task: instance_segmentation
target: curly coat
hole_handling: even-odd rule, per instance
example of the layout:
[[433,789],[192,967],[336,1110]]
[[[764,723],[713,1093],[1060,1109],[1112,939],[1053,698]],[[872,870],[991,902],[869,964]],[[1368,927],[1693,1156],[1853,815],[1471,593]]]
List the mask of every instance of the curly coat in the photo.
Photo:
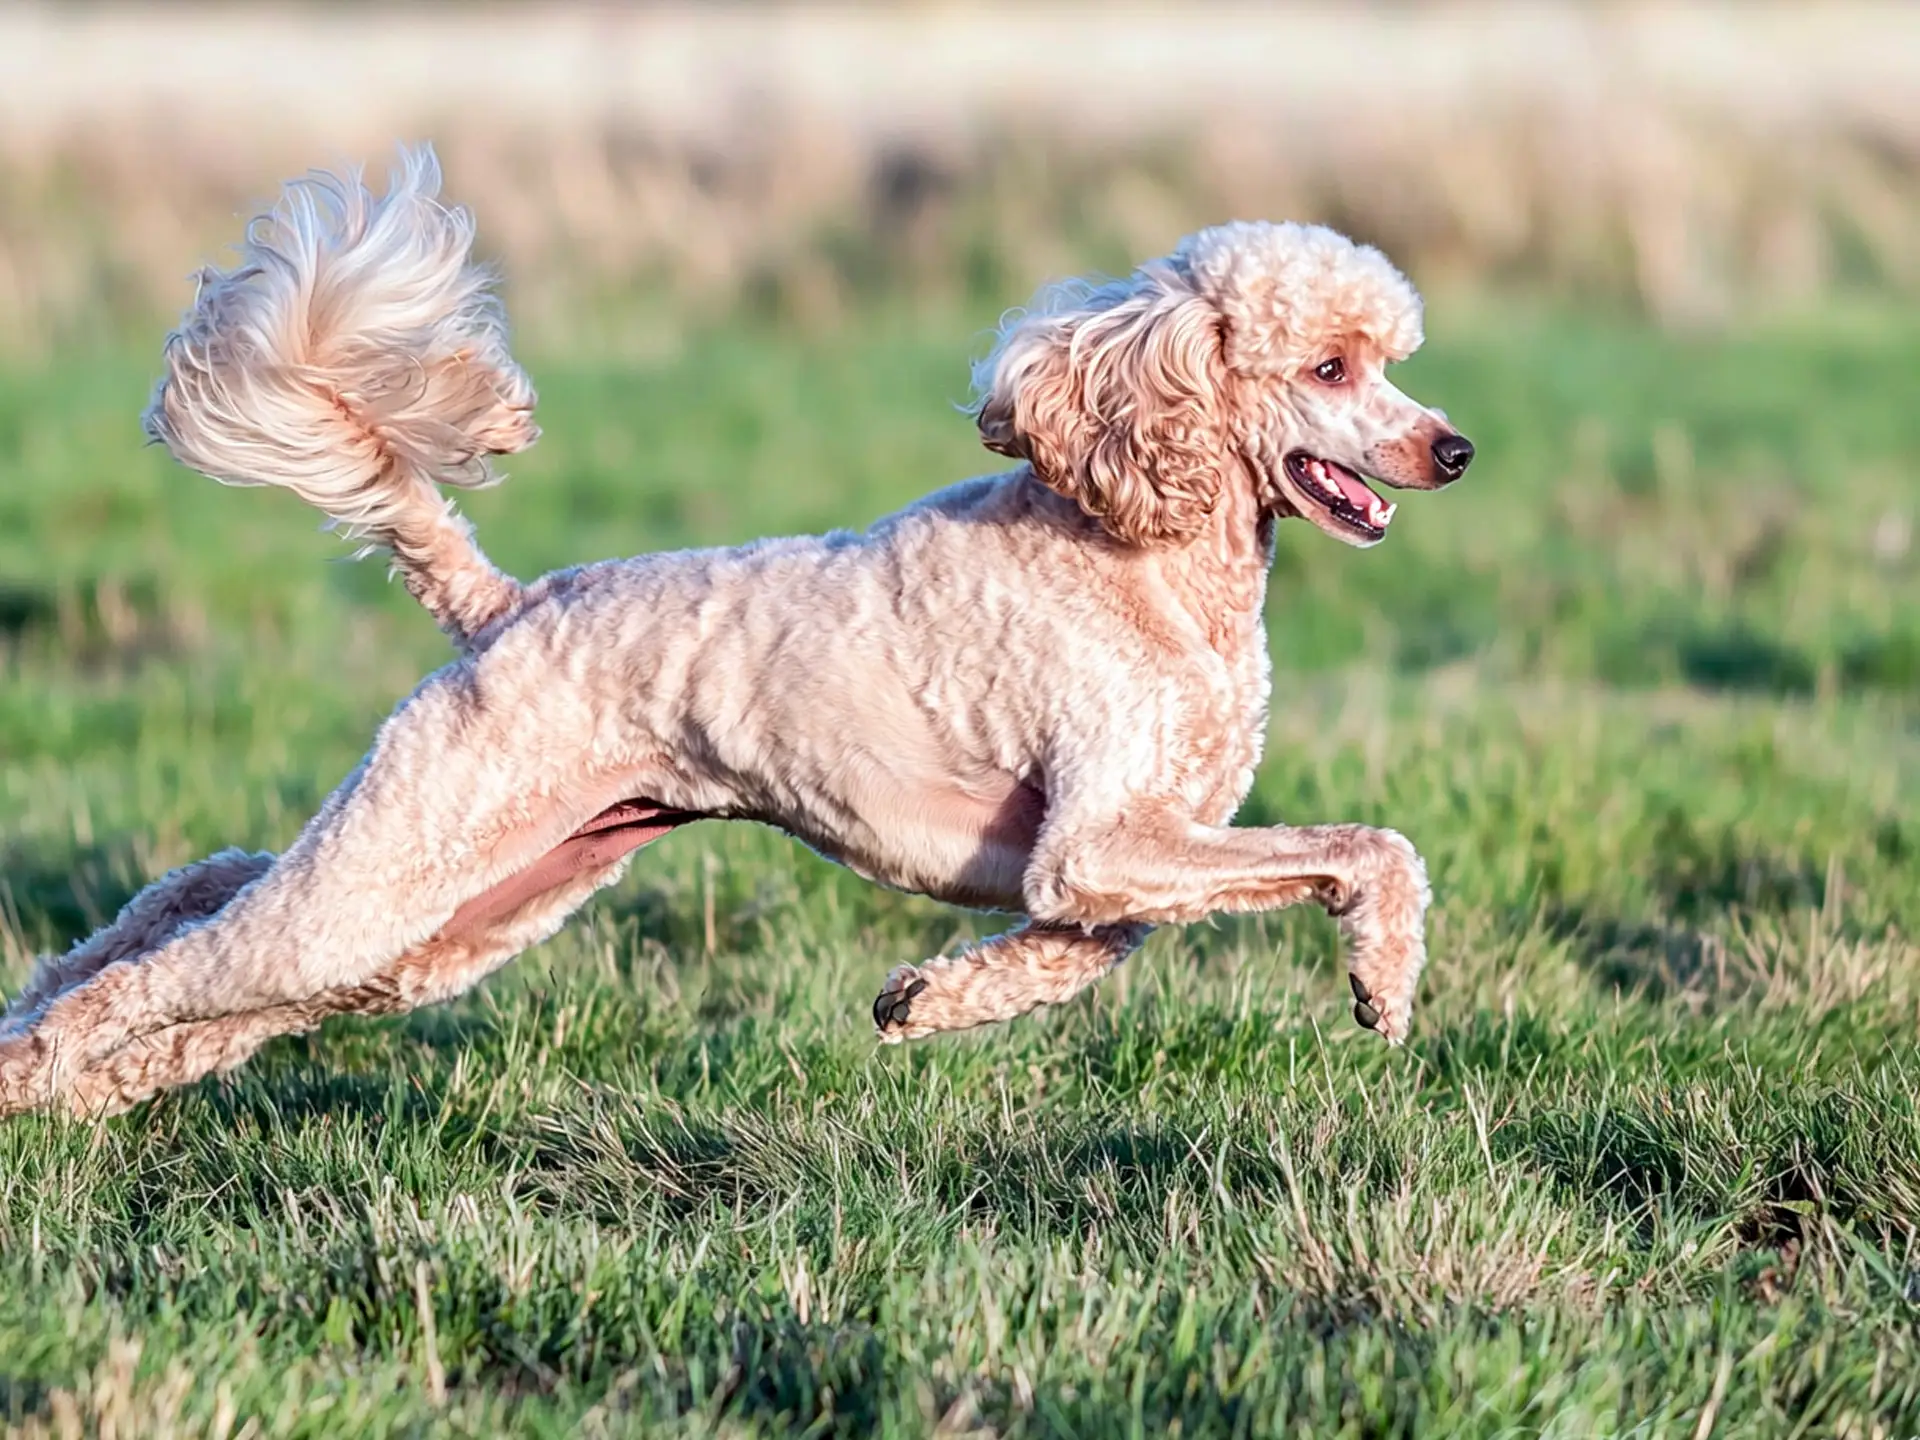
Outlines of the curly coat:
[[1441,415],[1398,392],[1382,372],[1421,343],[1420,299],[1382,255],[1319,226],[1236,224],[1205,230],[1120,282],[1060,285],[1008,322],[976,375],[980,435],[1019,466],[937,492],[867,530],[593,564],[523,584],[495,570],[438,487],[490,483],[489,459],[533,443],[533,388],[510,355],[489,275],[471,261],[472,220],[441,203],[431,152],[405,153],[384,197],[349,176],[310,175],[249,227],[238,266],[204,272],[195,304],[170,342],[146,426],[180,460],[225,482],[290,488],[392,562],[460,652],[396,710],[365,759],[280,857],[227,851],[155,881],[105,930],[42,966],[0,1023],[0,1114],[53,1104],[98,1114],[243,1060],[270,1036],[311,1028],[331,1013],[399,1010],[453,996],[556,928],[648,840],[698,818],[759,820],[881,883],[1026,920],[965,952],[894,970],[873,1009],[888,1042],[1007,1019],[1069,998],[1126,958],[1153,926],[1314,901],[1341,919],[1359,1020],[1396,1043],[1406,1035],[1424,953],[1425,869],[1398,833],[1354,825],[1230,828],[1262,754],[1271,684],[1262,615],[1276,522],[1298,515],[1352,545],[1376,544],[1393,515],[1360,477],[1421,489],[1448,483],[1472,453]]

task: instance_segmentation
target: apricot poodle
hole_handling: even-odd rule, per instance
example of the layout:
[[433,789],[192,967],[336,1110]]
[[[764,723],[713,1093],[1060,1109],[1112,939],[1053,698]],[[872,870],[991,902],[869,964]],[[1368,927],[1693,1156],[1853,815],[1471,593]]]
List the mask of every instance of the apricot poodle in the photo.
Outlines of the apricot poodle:
[[1060,285],[1008,320],[976,375],[979,434],[1016,467],[941,490],[866,530],[592,564],[523,584],[492,567],[439,487],[490,484],[489,458],[532,444],[534,389],[511,357],[489,274],[471,259],[471,217],[438,201],[438,165],[427,150],[404,153],[383,197],[352,174],[303,178],[249,226],[237,266],[203,273],[144,422],[177,459],[224,482],[289,488],[391,561],[459,653],[396,709],[361,762],[282,856],[226,851],[158,879],[101,932],[42,964],[0,1022],[0,1115],[48,1105],[96,1115],[244,1060],[270,1037],[310,1029],[331,1013],[397,1011],[454,996],[558,927],[645,843],[695,819],[751,820],[776,827],[875,882],[1025,919],[969,951],[894,969],[872,1008],[880,1039],[891,1042],[995,1022],[1067,1000],[1127,958],[1153,926],[1314,901],[1341,920],[1358,1021],[1399,1043],[1410,1024],[1430,895],[1420,855],[1398,832],[1349,824],[1231,828],[1263,751],[1271,684],[1262,613],[1277,521],[1295,516],[1358,548],[1382,541],[1395,512],[1361,478],[1428,491],[1460,477],[1474,451],[1442,415],[1399,392],[1383,373],[1422,342],[1420,298],[1382,254],[1318,226],[1237,222],[1201,231],[1121,281]]

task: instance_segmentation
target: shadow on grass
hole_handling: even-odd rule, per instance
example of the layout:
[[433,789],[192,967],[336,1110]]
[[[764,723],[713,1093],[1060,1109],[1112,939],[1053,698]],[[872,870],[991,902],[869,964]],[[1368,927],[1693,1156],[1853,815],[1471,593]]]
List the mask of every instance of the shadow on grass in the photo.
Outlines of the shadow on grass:
[[225,1132],[247,1123],[264,1130],[280,1125],[361,1117],[388,1125],[399,1124],[444,1133],[438,1089],[431,1074],[408,1077],[412,1084],[391,1074],[349,1070],[308,1055],[309,1036],[277,1039],[234,1078],[202,1080],[191,1093],[217,1121],[216,1129]]
[[533,1202],[555,1213],[579,1213],[607,1223],[624,1223],[638,1198],[654,1198],[675,1220],[690,1220],[708,1213],[717,1201],[740,1212],[777,1205],[788,1189],[783,1180],[760,1170],[727,1133],[715,1126],[684,1121],[672,1132],[631,1134],[587,1120],[580,1124],[546,1123],[509,1133],[489,1134],[482,1143],[492,1162],[518,1169],[521,1191]]
[[[862,1207],[869,1190],[893,1172],[884,1142],[867,1151],[842,1190],[778,1135],[687,1121],[629,1131],[584,1116],[486,1136],[482,1146],[517,1164],[522,1194],[544,1208],[620,1224],[657,1203],[675,1221],[693,1222],[721,1211],[734,1216],[800,1208],[795,1222],[806,1228],[811,1210],[824,1217],[832,1206]],[[1009,1144],[984,1136],[952,1136],[929,1156],[917,1136],[906,1143],[941,1215],[1062,1237],[1082,1235],[1090,1224],[1146,1233],[1162,1226],[1169,1193],[1206,1194],[1225,1186],[1239,1204],[1283,1204],[1286,1191],[1278,1162],[1242,1147],[1177,1130],[1122,1126],[1030,1144]],[[1400,1174],[1399,1152],[1364,1138],[1337,1137],[1328,1153],[1316,1158],[1366,1194],[1389,1187]]]
[[22,586],[16,583],[0,584],[0,641],[18,643],[42,632],[53,632],[57,627],[60,609],[56,595],[51,588]]
[[23,1425],[29,1418],[45,1418],[51,1399],[51,1389],[44,1381],[0,1372],[0,1421],[10,1427]]
[[1709,925],[1734,917],[1759,915],[1780,918],[1822,906],[1826,891],[1826,871],[1810,857],[1749,846],[1730,830],[1708,831],[1677,807],[1661,815],[1629,864],[1643,873],[1652,900],[1644,913],[1634,914],[1590,897],[1564,897],[1550,901],[1538,917],[1514,922],[1520,931],[1542,926],[1550,938],[1567,944],[1574,959],[1606,985],[1659,1000],[1725,986],[1720,940]]
[[1821,904],[1825,888],[1825,868],[1806,855],[1783,854],[1745,845],[1731,830],[1705,832],[1684,810],[1670,809],[1659,819],[1649,846],[1650,883],[1675,915],[1689,918],[1736,909],[1778,915]]
[[1840,677],[1843,687],[1852,690],[1874,688],[1905,692],[1910,696],[1920,696],[1920,632],[1907,631],[1859,640],[1844,650],[1840,662]]
[[889,1390],[886,1352],[878,1333],[869,1324],[857,1322],[835,1327],[805,1323],[792,1316],[777,1316],[770,1320],[739,1320],[734,1327],[732,1359],[720,1392],[725,1413],[762,1420],[784,1419],[811,1434],[864,1435],[873,1433],[883,1417]]
[[[994,1146],[965,1164],[944,1167],[937,1180],[950,1204],[963,1204],[971,1217],[1064,1235],[1078,1233],[1091,1224],[1133,1227],[1156,1224],[1172,1191],[1211,1183],[1190,1139],[1174,1132],[1123,1127],[1069,1141],[1059,1148]],[[1243,1178],[1254,1178],[1264,1191],[1277,1183],[1271,1167],[1256,1165],[1257,1177],[1243,1177],[1245,1156],[1233,1156],[1233,1176],[1220,1178],[1239,1192]]]
[[1543,1112],[1500,1130],[1495,1152],[1537,1165],[1578,1205],[1598,1199],[1631,1225],[1642,1244],[1652,1242],[1662,1215],[1700,1224],[1730,1220],[1735,1238],[1746,1248],[1770,1248],[1801,1240],[1809,1216],[1828,1214],[1845,1224],[1874,1221],[1882,1166],[1859,1162],[1886,1144],[1870,1133],[1862,1106],[1832,1091],[1783,1110],[1769,1099],[1722,1105],[1718,1096],[1612,1096],[1589,1105]]
[[1551,906],[1542,918],[1545,930],[1554,939],[1567,943],[1573,956],[1602,986],[1661,1002],[1711,986],[1721,980],[1716,967],[1716,953],[1710,937],[1686,925],[1625,918],[1580,904]]
[[153,576],[88,577],[58,585],[0,584],[0,650],[15,649],[58,657],[85,671],[126,671],[145,661],[177,654],[182,647],[180,628],[161,583]]
[[715,1316],[669,1354],[655,1354],[642,1387],[605,1393],[607,1382],[632,1370],[636,1352],[650,1347],[650,1338],[619,1322],[603,1325],[583,1320],[577,1309],[530,1315],[525,1297],[512,1295],[496,1279],[470,1277],[456,1303],[458,1312],[438,1319],[441,1334],[456,1336],[464,1353],[456,1362],[461,1384],[481,1383],[489,1392],[551,1393],[571,1384],[602,1393],[600,1403],[610,1412],[684,1416],[697,1413],[754,1423],[755,1432],[858,1436],[876,1433],[894,1393],[883,1336],[868,1322],[856,1319],[835,1326],[803,1320],[784,1307],[772,1314]]
[[1679,638],[1674,646],[1680,674],[1690,684],[1704,689],[1792,697],[1811,695],[1817,684],[1817,667],[1812,659],[1794,647],[1739,625],[1716,629],[1697,629]]
[[1823,664],[1831,660],[1831,681],[1848,694],[1876,691],[1911,692],[1920,687],[1920,635],[1906,631],[1859,637],[1825,658],[1740,620],[1719,624],[1670,616],[1658,619],[1637,631],[1618,635],[1602,656],[1599,678],[1631,686],[1675,678],[1703,690],[1794,699],[1812,696],[1821,686]]

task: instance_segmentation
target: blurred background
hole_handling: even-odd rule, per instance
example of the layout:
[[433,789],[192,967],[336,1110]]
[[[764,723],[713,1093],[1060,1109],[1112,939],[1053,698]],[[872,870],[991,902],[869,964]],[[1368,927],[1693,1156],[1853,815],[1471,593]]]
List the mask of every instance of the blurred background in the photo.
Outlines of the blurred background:
[[511,278],[516,314],[539,337],[620,347],[648,333],[632,312],[697,316],[746,305],[805,323],[830,322],[877,295],[1011,302],[1048,275],[1161,254],[1179,234],[1220,217],[1315,217],[1378,242],[1428,286],[1580,298],[1681,325],[1859,295],[1910,301],[1920,289],[1920,9],[1904,4],[1110,4],[596,5],[549,1],[516,5],[9,4],[0,14],[0,342],[18,350],[174,312],[188,270],[230,237],[233,215],[306,165],[379,159],[397,139],[433,138]]

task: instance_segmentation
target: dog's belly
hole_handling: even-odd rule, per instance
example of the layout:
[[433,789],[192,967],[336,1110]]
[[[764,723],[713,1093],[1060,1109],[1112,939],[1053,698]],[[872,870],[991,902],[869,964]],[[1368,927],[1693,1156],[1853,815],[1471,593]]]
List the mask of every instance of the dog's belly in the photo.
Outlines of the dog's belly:
[[889,777],[866,785],[830,818],[822,813],[760,817],[787,831],[821,854],[878,883],[971,908],[1023,911],[1023,878],[1044,814],[1044,799],[1038,791],[1017,781],[965,790],[949,782],[923,785],[901,784]]

